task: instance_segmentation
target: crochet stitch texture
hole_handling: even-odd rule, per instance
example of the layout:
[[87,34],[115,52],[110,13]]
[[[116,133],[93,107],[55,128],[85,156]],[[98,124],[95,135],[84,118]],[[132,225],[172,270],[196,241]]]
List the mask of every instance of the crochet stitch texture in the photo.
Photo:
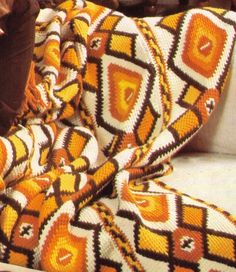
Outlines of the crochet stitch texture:
[[220,98],[229,70],[232,52],[235,42],[235,12],[218,9],[196,9],[162,18],[129,18],[118,12],[87,2],[68,0],[52,10],[42,11],[37,22],[34,59],[26,93],[26,100],[16,124],[7,137],[0,138],[0,172],[2,178],[0,182],[0,261],[51,272],[58,271],[68,272],[87,271],[158,271],[163,272],[236,271],[236,222],[234,217],[221,209],[176,191],[161,182],[161,175],[171,174],[172,168],[170,159],[206,122]]

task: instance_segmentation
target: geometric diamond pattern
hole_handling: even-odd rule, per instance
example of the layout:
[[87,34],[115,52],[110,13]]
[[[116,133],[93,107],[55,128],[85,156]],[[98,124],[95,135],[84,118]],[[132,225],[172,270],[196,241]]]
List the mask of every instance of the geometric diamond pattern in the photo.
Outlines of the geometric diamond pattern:
[[101,6],[79,0],[68,0],[63,2],[54,10],[42,12],[37,22],[33,65],[26,88],[26,100],[22,107],[22,111],[8,135],[0,139],[1,160],[0,165],[0,261],[52,272],[57,271],[105,271],[216,272],[236,272],[236,223],[233,217],[219,208],[181,193],[158,180],[165,174],[171,174],[170,158],[207,122],[221,95],[228,72],[235,40],[235,14],[224,10],[208,9],[195,9],[163,18],[131,18]]
[[172,240],[173,238],[174,244],[174,257],[178,258],[178,259],[187,261],[192,262],[198,262],[203,256],[204,249],[203,246],[203,237],[201,232],[191,230],[183,228],[177,228],[173,233]]
[[[229,33],[233,30],[229,28],[225,28],[226,23],[220,20],[217,15],[213,15],[207,16],[207,11],[203,10],[194,9],[184,16],[181,25],[181,29],[178,34],[180,36],[176,40],[175,46],[172,49],[172,54],[173,58],[170,58],[170,65],[177,73],[184,77],[195,86],[209,88],[218,88],[219,81],[218,80],[219,73],[223,76],[224,71],[219,67],[227,61],[227,54],[225,54],[226,49],[232,42],[233,37]],[[181,35],[184,30],[187,35]],[[214,16],[214,22],[211,20]],[[188,70],[188,74],[184,72]]]
[[168,256],[169,254],[169,237],[166,235],[161,233],[153,232],[149,230],[143,226],[140,226],[138,231],[137,238],[136,238],[138,243],[137,247],[140,251],[141,252],[146,252],[143,254],[151,254],[153,253],[159,255]]
[[[211,22],[208,18],[201,14],[199,15],[201,16],[193,15],[189,23],[189,28],[187,32],[185,37],[188,44],[186,43],[183,49],[183,53],[182,58],[183,62],[191,68],[195,70],[203,76],[208,78],[212,76],[217,66],[219,59],[224,48],[224,41],[226,37],[226,33],[225,30],[217,26]],[[222,41],[217,44],[217,48],[214,43],[216,39]],[[209,25],[211,32],[204,26]],[[189,44],[193,44],[193,46],[189,46]]]
[[182,211],[181,218],[182,222],[181,225],[186,225],[192,228],[203,228],[205,223],[206,217],[206,209],[189,205],[183,205],[182,207]]
[[113,117],[119,121],[123,122],[128,119],[132,109],[138,97],[138,91],[140,88],[142,78],[140,74],[132,72],[117,65],[111,64],[108,68],[110,80],[111,90],[112,92],[110,96],[110,110]]
[[[235,244],[235,237],[225,237],[221,235],[223,234],[219,234],[215,233],[217,234],[207,234],[207,236],[206,238],[208,247],[207,247],[209,255],[214,256],[218,256],[216,257],[222,258],[226,260],[234,262],[236,261]],[[222,252],[222,245],[226,246],[225,247],[225,249],[223,253]]]

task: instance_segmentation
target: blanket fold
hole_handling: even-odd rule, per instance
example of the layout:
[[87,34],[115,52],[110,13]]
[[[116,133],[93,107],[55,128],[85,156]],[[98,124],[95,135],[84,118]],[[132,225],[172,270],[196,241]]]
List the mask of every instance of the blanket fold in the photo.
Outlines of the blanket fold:
[[235,12],[218,9],[194,9],[171,16],[152,18],[129,18],[118,12],[88,2],[69,0],[52,9],[42,10],[37,20],[34,58],[26,92],[26,99],[16,123],[7,137],[0,137],[0,177],[0,261],[48,271],[159,271],[163,272],[222,271],[236,271],[236,219],[220,209],[182,194],[162,183],[161,177],[172,172],[171,157],[187,143],[207,121],[218,102],[226,81],[231,62],[231,57],[235,42]]

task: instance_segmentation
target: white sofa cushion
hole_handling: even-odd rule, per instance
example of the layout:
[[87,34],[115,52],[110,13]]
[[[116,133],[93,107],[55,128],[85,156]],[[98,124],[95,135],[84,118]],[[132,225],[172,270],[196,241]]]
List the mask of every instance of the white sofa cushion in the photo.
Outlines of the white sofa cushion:
[[205,201],[210,204],[213,204],[234,215],[236,215],[236,200],[235,196],[236,188],[236,155],[219,154],[194,152],[195,153],[190,153],[180,154],[174,158],[172,162],[174,167],[173,171],[170,175],[160,178],[163,182],[176,189],[195,198]]

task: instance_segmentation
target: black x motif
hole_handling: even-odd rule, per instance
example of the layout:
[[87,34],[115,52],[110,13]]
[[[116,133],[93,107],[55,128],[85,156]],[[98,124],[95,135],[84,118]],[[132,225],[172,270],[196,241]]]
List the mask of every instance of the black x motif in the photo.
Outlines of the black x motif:
[[22,227],[22,231],[21,229],[20,236],[23,237],[30,236],[31,235],[30,230],[32,230],[32,225],[28,225],[30,224],[23,226]]
[[100,42],[102,41],[98,38],[96,38],[92,40],[90,46],[92,49],[96,49],[100,47]]
[[207,109],[209,114],[211,114],[215,106],[214,100],[211,99],[205,102],[207,103],[205,105]]
[[193,249],[194,245],[194,239],[189,237],[183,237],[183,239],[181,241],[181,248],[186,251],[191,251]]

